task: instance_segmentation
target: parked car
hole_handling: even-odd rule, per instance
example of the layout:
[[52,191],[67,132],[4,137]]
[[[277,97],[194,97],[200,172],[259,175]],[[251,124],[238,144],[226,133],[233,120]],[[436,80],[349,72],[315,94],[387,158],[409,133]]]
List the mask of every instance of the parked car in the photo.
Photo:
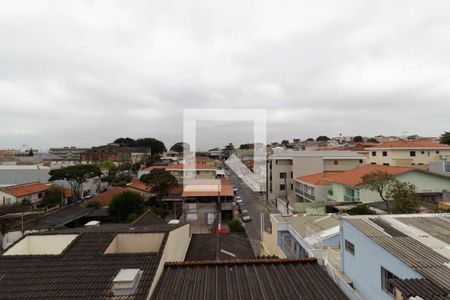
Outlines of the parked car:
[[241,214],[248,214],[248,212],[247,208],[243,207],[242,206],[240,210]]
[[241,218],[243,222],[247,222],[251,221],[251,218],[249,214],[247,213],[242,213],[241,216]]

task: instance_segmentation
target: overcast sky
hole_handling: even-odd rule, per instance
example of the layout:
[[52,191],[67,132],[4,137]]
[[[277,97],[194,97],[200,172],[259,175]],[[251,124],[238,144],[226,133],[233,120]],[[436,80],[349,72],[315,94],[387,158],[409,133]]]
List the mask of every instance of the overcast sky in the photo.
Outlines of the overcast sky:
[[[320,135],[399,135],[406,131],[410,134],[438,136],[445,130],[450,130],[450,6],[449,0],[355,1],[231,1],[194,0],[190,1],[80,1],[38,1],[2,0],[0,7],[0,148],[28,145],[42,149],[52,146],[88,146],[104,144],[122,136],[160,138],[169,147],[182,138],[182,112],[184,108],[266,108],[268,112],[268,140],[316,137]],[[251,123],[239,125],[202,127],[197,143],[204,148],[224,145],[230,141],[240,143],[252,138]]]

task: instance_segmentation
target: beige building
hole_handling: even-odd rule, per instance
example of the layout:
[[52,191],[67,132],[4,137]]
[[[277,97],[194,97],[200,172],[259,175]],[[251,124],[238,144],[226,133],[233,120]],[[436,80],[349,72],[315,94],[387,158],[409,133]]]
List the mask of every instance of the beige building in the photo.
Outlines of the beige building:
[[421,140],[417,141],[399,141],[383,143],[367,149],[370,153],[369,158],[369,163],[371,164],[392,166],[409,167],[414,166],[420,168],[427,169],[430,162],[444,160],[450,160],[450,146],[436,143],[431,141],[426,141]]
[[148,174],[154,169],[164,169],[171,173],[175,177],[176,177],[179,183],[182,184],[184,179],[216,179],[216,168],[210,166],[206,164],[168,164],[170,165],[154,166],[149,167],[139,170],[138,174],[138,178],[141,178],[142,175]]
[[294,180],[298,177],[322,172],[345,171],[366,164],[366,157],[359,153],[351,151],[280,151],[269,156],[267,169],[268,171],[268,195],[269,201],[275,202],[276,199],[287,199],[291,202],[296,200],[294,189]]

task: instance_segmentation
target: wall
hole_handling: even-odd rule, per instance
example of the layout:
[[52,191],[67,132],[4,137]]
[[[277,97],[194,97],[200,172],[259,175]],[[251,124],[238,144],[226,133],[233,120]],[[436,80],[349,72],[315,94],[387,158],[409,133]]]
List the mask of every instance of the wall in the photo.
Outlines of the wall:
[[54,234],[50,235],[34,235],[26,236],[21,240],[6,251],[3,255],[56,255],[61,253],[77,236],[77,234]]
[[161,257],[160,262],[155,274],[147,299],[148,300],[151,296],[156,286],[163,271],[165,262],[168,261],[184,261],[186,253],[188,249],[190,242],[191,238],[190,233],[190,226],[187,224],[170,232],[165,245],[164,250]]
[[[361,159],[325,159],[323,164],[324,164],[323,170],[326,171],[344,171],[352,169],[363,165],[366,160],[362,157]],[[339,162],[337,163],[339,164],[335,165],[335,161]],[[360,160],[362,160],[362,163],[360,163]]]
[[410,173],[400,174],[396,178],[403,182],[407,181],[408,182],[413,183],[417,188],[418,193],[422,190],[428,190],[432,189],[434,191],[440,191],[445,190],[450,191],[450,178],[444,178],[442,177],[420,172],[408,172]]
[[[420,150],[410,149],[400,150],[393,150],[369,149],[370,154],[369,163],[375,162],[377,164],[381,165],[384,163],[388,163],[392,166],[404,166],[404,161],[409,160],[416,165],[422,164],[424,165],[428,165],[430,161],[435,161],[440,160],[441,156],[450,156],[450,149]],[[411,158],[410,151],[416,151],[416,156]],[[383,158],[382,153],[383,151],[387,151],[387,156]],[[372,156],[372,151],[376,151],[376,157]],[[437,150],[440,153],[436,153]],[[424,152],[422,155],[422,151]]]
[[280,258],[286,258],[286,256],[278,245],[277,239],[278,235],[278,227],[279,223],[276,220],[271,214],[270,216],[272,227],[272,233],[269,233],[265,231],[263,231],[261,238],[261,242],[263,254],[266,255],[275,255],[279,257]]
[[[399,259],[392,255],[376,243],[343,219],[341,223],[341,243],[342,247],[341,256],[341,271],[353,281],[354,287],[370,300],[392,300],[393,297],[381,289],[381,266],[388,270],[401,279],[414,278],[421,278],[422,276],[413,270]],[[345,238],[355,245],[355,255],[353,256],[345,250]]]
[[159,252],[163,239],[165,235],[164,233],[118,233],[114,239],[105,251],[105,254],[116,253],[136,253],[155,252]]

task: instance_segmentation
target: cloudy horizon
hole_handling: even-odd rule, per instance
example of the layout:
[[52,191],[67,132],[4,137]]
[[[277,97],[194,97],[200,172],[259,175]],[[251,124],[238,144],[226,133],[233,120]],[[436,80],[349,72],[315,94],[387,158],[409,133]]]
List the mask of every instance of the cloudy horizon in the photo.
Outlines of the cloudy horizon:
[[[357,135],[366,136],[416,134],[424,136],[438,136],[450,128],[450,75],[449,2],[437,0],[430,3],[422,1],[286,1],[280,2],[256,1],[119,1],[38,1],[19,1],[0,1],[0,149],[26,145],[41,149],[64,146],[95,146],[110,142],[119,137],[153,137],[162,140],[169,147],[182,139],[182,111],[188,108],[266,108],[268,113],[268,142],[320,136]],[[232,125],[201,128],[199,146],[205,149],[232,143],[239,144],[249,140],[251,133],[245,128]]]

